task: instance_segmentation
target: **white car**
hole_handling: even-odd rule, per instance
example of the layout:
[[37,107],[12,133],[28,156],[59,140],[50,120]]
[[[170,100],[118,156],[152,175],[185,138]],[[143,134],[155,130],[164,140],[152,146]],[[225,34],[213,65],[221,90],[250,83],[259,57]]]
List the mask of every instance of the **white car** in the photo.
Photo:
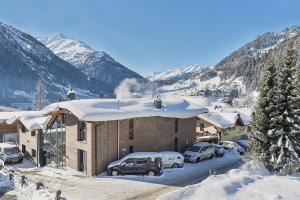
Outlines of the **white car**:
[[213,144],[205,143],[197,143],[191,146],[185,151],[183,155],[185,160],[191,162],[199,162],[204,159],[211,158],[215,157],[214,156],[214,149],[212,145]]
[[218,143],[222,146],[223,146],[224,149],[228,150],[232,151],[230,150],[234,150],[236,151],[242,155],[247,152],[246,151],[246,150],[238,144],[234,142],[230,141],[222,141]]
[[184,165],[184,158],[182,154],[177,152],[167,151],[163,152],[162,153],[162,162],[163,168],[182,168]]
[[22,163],[23,161],[23,156],[17,145],[13,143],[9,142],[5,143],[0,143],[0,159],[4,161],[4,163],[17,162]]

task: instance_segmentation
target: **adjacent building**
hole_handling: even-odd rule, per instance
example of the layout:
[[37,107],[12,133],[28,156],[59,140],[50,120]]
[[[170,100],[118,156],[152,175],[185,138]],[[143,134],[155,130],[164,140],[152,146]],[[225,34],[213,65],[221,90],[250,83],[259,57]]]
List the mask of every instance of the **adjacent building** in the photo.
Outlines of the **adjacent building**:
[[19,110],[12,108],[4,106],[0,106],[0,142],[11,142],[18,143],[17,125],[11,125],[7,123],[7,120],[11,118],[14,114],[14,112],[19,111]]
[[213,136],[217,137],[219,141],[223,140],[224,141],[226,140],[231,141],[235,141],[243,139],[247,139],[248,134],[250,134],[251,130],[251,122],[248,117],[237,112],[212,112],[198,115],[197,120],[197,127],[196,131],[197,133],[197,137],[208,136]]

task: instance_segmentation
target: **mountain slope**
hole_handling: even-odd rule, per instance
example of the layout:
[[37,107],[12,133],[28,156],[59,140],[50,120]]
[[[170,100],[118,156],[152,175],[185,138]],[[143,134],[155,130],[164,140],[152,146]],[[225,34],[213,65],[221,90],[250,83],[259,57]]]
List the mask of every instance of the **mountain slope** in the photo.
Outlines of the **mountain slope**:
[[258,37],[254,40],[248,43],[236,51],[235,51],[215,65],[214,69],[217,71],[222,71],[221,77],[223,81],[232,78],[243,77],[243,81],[249,91],[253,90],[258,89],[261,77],[268,54],[271,49],[279,48],[283,48],[280,44],[290,40],[295,36],[299,35],[300,31],[300,26],[293,26],[293,27],[285,29],[280,32],[268,32]]
[[288,44],[292,44],[298,52],[298,60],[300,60],[300,26],[293,26],[293,27],[285,29],[280,32],[269,32],[257,37],[256,39],[246,44],[223,59],[212,68],[206,68],[199,71],[188,73],[188,76],[183,76],[185,73],[179,73],[185,69],[189,69],[190,66],[179,68],[158,74],[155,79],[159,84],[164,92],[182,90],[188,90],[190,91],[208,88],[211,89],[218,89],[230,91],[233,88],[238,88],[241,92],[245,93],[254,91],[258,89],[260,84],[261,79],[268,61],[269,60],[273,60],[278,69],[282,66],[285,54]]
[[58,57],[44,45],[28,34],[20,31],[13,27],[0,22],[0,101],[4,103],[8,102],[31,101],[34,97],[36,81],[40,79],[44,82],[46,89],[46,93],[48,101],[54,101],[61,97],[64,97],[67,89],[71,87],[78,91],[78,95],[81,97],[92,97],[100,94],[107,95],[113,95],[113,89],[111,86],[93,78],[89,78],[79,70],[72,65]]
[[168,71],[156,74],[155,75],[150,77],[149,80],[153,81],[154,80],[159,82],[163,82],[165,84],[171,84],[176,82],[179,80],[185,80],[190,78],[195,75],[200,73],[203,69],[204,68],[197,64],[193,64],[195,65],[191,65],[184,67],[179,67],[172,70],[168,70]]
[[37,39],[44,44],[57,55],[64,60],[70,63],[79,69],[87,75],[93,77],[113,86],[118,86],[123,79],[127,78],[135,78],[145,80],[144,78],[135,72],[127,68],[121,64],[116,61],[104,51],[99,52],[94,50],[84,43],[83,42],[68,38],[62,34],[56,34],[52,36],[44,38],[41,37]]

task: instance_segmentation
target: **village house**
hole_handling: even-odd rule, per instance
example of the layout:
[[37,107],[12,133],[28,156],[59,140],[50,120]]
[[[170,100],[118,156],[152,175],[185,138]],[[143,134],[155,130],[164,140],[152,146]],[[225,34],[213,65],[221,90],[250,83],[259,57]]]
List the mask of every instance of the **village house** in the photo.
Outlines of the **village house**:
[[251,122],[248,117],[237,112],[209,112],[211,113],[206,113],[198,115],[197,120],[197,127],[196,131],[197,133],[197,137],[200,138],[204,136],[212,136],[217,137],[219,141],[223,140],[224,141],[235,141],[243,139],[247,139],[247,135],[251,132]]
[[41,154],[43,141],[44,131],[46,127],[47,121],[49,117],[44,115],[38,111],[24,111],[20,112],[14,112],[11,118],[6,121],[12,126],[17,126],[17,132],[19,140],[18,142],[21,152],[29,159],[34,162],[37,166],[41,166],[42,161],[41,160]]
[[7,124],[7,120],[11,118],[14,114],[15,111],[19,111],[16,109],[4,106],[0,106],[0,142],[11,142],[18,143],[17,125],[13,125]]
[[153,99],[131,99],[127,100],[107,99],[90,99],[88,100],[75,100],[55,103],[48,106],[40,112],[27,114],[27,117],[18,116],[10,120],[10,123],[19,125],[20,135],[20,148],[36,161],[39,166],[50,165],[55,165],[59,167],[67,166],[77,170],[82,171],[88,175],[93,175],[105,171],[107,164],[124,156],[132,152],[154,151],[177,151],[182,152],[189,146],[195,142],[196,122],[196,116],[203,112],[207,112],[207,109],[194,104],[186,99],[176,100],[169,100],[165,99],[161,102],[159,101],[154,104]]

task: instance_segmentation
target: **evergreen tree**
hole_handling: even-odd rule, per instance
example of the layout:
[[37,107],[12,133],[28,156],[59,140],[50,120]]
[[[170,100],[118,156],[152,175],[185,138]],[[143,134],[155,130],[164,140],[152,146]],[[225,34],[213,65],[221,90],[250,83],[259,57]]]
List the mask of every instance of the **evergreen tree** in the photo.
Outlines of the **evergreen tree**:
[[275,103],[275,112],[271,114],[270,119],[270,125],[272,128],[268,130],[268,135],[271,139],[271,145],[268,152],[271,154],[271,161],[270,159],[271,168],[281,174],[290,174],[296,171],[299,167],[299,153],[300,147],[299,126],[296,124],[299,123],[299,116],[296,115],[299,109],[299,96],[297,93],[298,88],[296,88],[296,69],[295,67],[296,63],[295,50],[290,47],[287,51],[286,55],[282,69],[279,74],[278,81],[278,86],[276,90]]
[[272,138],[268,135],[268,131],[274,129],[273,125],[271,125],[270,121],[276,109],[274,100],[275,96],[276,81],[275,79],[276,75],[275,66],[272,60],[268,60],[267,65],[268,65],[264,76],[260,90],[260,95],[255,110],[255,114],[253,118],[254,133],[250,135],[251,145],[254,151],[260,158],[268,169],[272,170],[272,166],[270,162],[271,158],[271,153],[269,149],[272,145]]

